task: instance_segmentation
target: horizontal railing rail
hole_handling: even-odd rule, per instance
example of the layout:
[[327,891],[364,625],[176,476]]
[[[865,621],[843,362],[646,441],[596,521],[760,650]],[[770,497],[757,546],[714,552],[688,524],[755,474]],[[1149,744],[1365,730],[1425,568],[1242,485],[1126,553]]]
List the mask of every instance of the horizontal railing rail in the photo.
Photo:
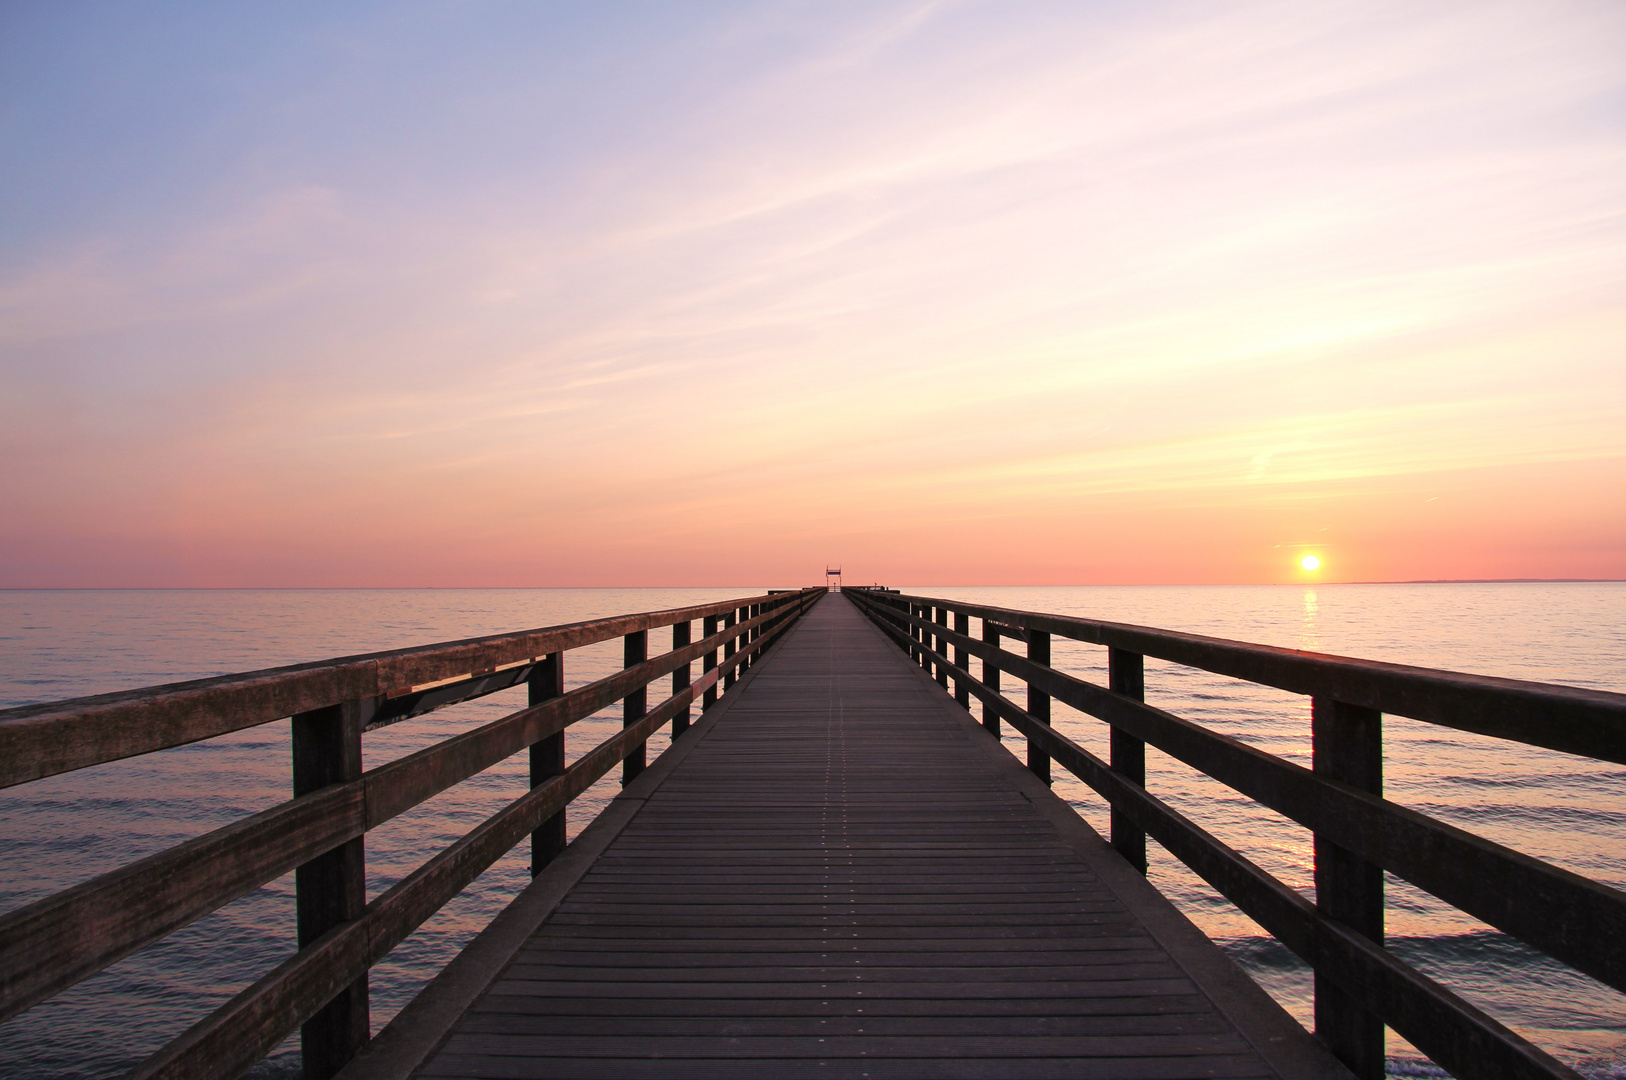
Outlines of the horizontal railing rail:
[[[294,1030],[303,1028],[304,1074],[313,1080],[331,1075],[367,1041],[366,973],[401,940],[528,834],[533,838],[533,873],[564,849],[564,807],[621,762],[628,781],[643,767],[646,740],[668,722],[681,737],[697,699],[708,707],[826,591],[820,587],[416,648],[0,711],[0,752],[24,755],[4,763],[11,783],[178,745],[290,716],[294,717],[294,799],[0,916],[0,1019],[12,1016],[294,869],[300,951],[153,1056],[135,1076],[210,1077],[238,1075]],[[360,840],[368,830],[529,747],[532,790],[368,904]],[[366,772],[360,769],[361,732],[521,684],[529,686],[528,707]],[[619,637],[625,641],[625,669],[567,693],[562,685],[564,651]],[[566,768],[563,739],[567,727],[623,701],[625,728]],[[650,659],[647,631],[667,625],[673,629],[673,649]],[[653,710],[646,710],[647,686],[670,674],[673,692]],[[695,618],[703,622],[702,638],[691,641]]]
[[[891,599],[920,604],[952,604],[951,611],[1028,632],[1037,631],[1172,662],[1307,696],[1324,697],[1388,714],[1417,719],[1462,730],[1626,765],[1626,695],[1557,685],[1459,673],[1300,651],[1146,627],[889,593]],[[850,586],[847,591],[880,599],[882,595]]]
[[[86,767],[182,745],[350,701],[382,696],[387,701],[450,688],[454,683],[473,692],[433,703],[430,709],[519,684],[518,669],[529,670],[537,659],[630,634],[715,616],[791,594],[777,594],[393,650],[0,710],[0,788]],[[477,689],[473,684],[501,669],[517,680]],[[373,726],[405,717],[386,706]]]
[[[1144,836],[1150,835],[1313,967],[1316,973],[1316,1031],[1360,1077],[1381,1076],[1385,1023],[1454,1074],[1466,1077],[1573,1077],[1575,1073],[1449,990],[1400,961],[1382,947],[1382,870],[1393,872],[1453,905],[1617,989],[1626,990],[1626,894],[1381,798],[1380,702],[1401,714],[1483,734],[1519,731],[1523,742],[1614,761],[1626,727],[1626,695],[1439,672],[947,600],[848,588],[847,596],[964,704],[976,696],[992,733],[1007,721],[1028,739],[1030,767],[1046,779],[1053,759],[1103,796],[1112,808],[1112,845],[1145,872]],[[1314,698],[1314,769],[1308,769],[1143,703],[1145,655],[1309,694]],[[1317,900],[1312,903],[1145,790],[1144,752],[1148,743],[1308,828],[1315,833]],[[1109,688],[1057,670],[1048,660],[1052,633],[1109,647]],[[1051,698],[1110,724],[1112,763],[1102,761],[1048,725]],[[1002,671],[1028,685],[1028,708],[1019,706],[999,690]],[[1028,645],[1026,658],[999,647],[1015,630]],[[1536,730],[1538,713],[1539,702],[1564,734]],[[1496,719],[1495,699],[1505,693],[1509,714]],[[969,657],[982,659],[982,679],[970,674]],[[969,634],[972,616],[981,621],[981,639]]]

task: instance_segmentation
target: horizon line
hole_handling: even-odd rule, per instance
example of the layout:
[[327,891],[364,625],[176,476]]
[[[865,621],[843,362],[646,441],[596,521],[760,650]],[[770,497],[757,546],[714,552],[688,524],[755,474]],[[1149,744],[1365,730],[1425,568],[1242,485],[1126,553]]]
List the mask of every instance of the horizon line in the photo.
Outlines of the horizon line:
[[[257,586],[243,585],[199,585],[145,586],[87,585],[76,586],[26,585],[0,586],[0,592],[24,591],[430,591],[510,590],[521,591],[611,589],[713,589],[754,588],[749,585],[396,585],[380,586],[312,585]],[[937,588],[1157,588],[1308,587],[1343,585],[1438,584],[1495,584],[1626,583],[1626,578],[1542,577],[1510,577],[1506,578],[1421,579],[1397,579],[1346,581],[1191,583],[1057,583],[1014,585],[986,585],[974,584],[915,586]],[[852,588],[876,587],[872,584],[865,586],[854,584]],[[817,583],[799,588],[817,588]],[[787,586],[763,586],[768,589]]]

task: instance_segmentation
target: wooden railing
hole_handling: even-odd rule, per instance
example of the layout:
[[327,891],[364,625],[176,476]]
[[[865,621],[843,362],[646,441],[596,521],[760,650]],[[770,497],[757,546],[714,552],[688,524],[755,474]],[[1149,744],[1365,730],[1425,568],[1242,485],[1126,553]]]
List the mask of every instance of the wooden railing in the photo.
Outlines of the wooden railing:
[[[1626,695],[1363,661],[1146,628],[848,586],[844,593],[964,705],[979,700],[985,727],[997,736],[1002,719],[1027,737],[1029,767],[1048,783],[1052,760],[1066,768],[1109,802],[1111,844],[1144,874],[1149,835],[1314,968],[1316,1034],[1363,1080],[1379,1080],[1384,1070],[1384,1026],[1389,1025],[1450,1073],[1469,1080],[1574,1077],[1578,1074],[1383,948],[1384,869],[1617,990],[1626,991],[1626,894],[1382,798],[1382,713],[1609,761],[1626,764]],[[1308,769],[1144,703],[1144,657],[1148,656],[1312,697],[1313,768]],[[1316,901],[1311,902],[1146,790],[1145,745],[1149,744],[1313,831]],[[1108,686],[1102,688],[1050,665],[1051,635],[1108,647]],[[1105,762],[1049,726],[1051,698],[1110,724],[1110,760]],[[1025,708],[1000,692],[1002,671],[1027,684]],[[1025,642],[1026,657],[1001,647],[1006,639]],[[981,679],[971,675],[968,657],[981,659]]]
[[[16,1014],[290,871],[295,871],[298,952],[150,1057],[132,1076],[201,1078],[238,1075],[297,1028],[307,1080],[326,1080],[369,1040],[367,972],[411,932],[526,836],[531,836],[533,874],[565,848],[565,806],[621,761],[626,782],[645,766],[645,741],[669,721],[674,739],[684,733],[697,697],[708,707],[826,590],[822,587],[703,604],[0,711],[0,788],[292,717],[294,799],[0,916],[0,1021]],[[366,898],[362,838],[368,830],[527,748],[530,756],[530,790],[370,902]],[[524,683],[529,707],[369,771],[361,770],[362,732]],[[563,680],[565,652],[617,637],[625,639],[623,671],[566,693]],[[564,730],[620,700],[624,707],[624,729],[565,767]],[[672,626],[672,650],[649,658],[648,633]],[[649,710],[647,686],[670,673],[671,694]],[[701,640],[690,641],[693,620],[702,620]]]

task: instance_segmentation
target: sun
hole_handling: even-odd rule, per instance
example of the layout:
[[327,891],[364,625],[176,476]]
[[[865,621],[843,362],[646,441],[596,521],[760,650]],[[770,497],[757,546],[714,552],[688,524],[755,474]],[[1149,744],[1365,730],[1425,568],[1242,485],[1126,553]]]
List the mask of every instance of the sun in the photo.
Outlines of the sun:
[[1321,560],[1315,555],[1305,555],[1300,561],[1301,568],[1306,571],[1314,571],[1320,568],[1321,564]]

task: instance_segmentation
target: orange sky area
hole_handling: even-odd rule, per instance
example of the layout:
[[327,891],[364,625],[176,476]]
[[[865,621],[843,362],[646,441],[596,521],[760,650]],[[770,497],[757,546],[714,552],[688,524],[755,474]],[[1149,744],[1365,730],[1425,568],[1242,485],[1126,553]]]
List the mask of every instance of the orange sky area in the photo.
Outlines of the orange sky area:
[[220,10],[210,18],[71,19],[42,4],[0,35],[0,168],[12,178],[0,200],[0,506],[0,587],[799,585],[840,564],[850,582],[977,584],[1214,583],[1501,578],[1626,578],[1626,54],[1626,8],[1607,3],[1285,5],[1252,0],[1211,13],[1184,5],[869,5],[825,11],[722,2],[627,22],[587,9]]
[[[819,581],[827,564],[843,567],[848,583],[1073,584],[1329,582],[1545,576],[1619,577],[1626,499],[1595,500],[1596,493],[1626,491],[1626,467],[1619,460],[1407,475],[1386,480],[1117,493],[1048,503],[1003,501],[997,488],[953,493],[950,497],[883,482],[826,485],[743,498],[640,491],[637,505],[578,506],[563,529],[555,516],[487,487],[449,500],[427,518],[409,501],[365,497],[301,514],[321,524],[311,535],[281,536],[254,522],[235,527],[202,507],[144,535],[96,535],[92,526],[24,555],[61,581],[93,563],[106,569],[74,584],[93,586],[390,586],[801,585]],[[1323,563],[1314,574],[1299,569],[1304,554],[1315,554]]]

